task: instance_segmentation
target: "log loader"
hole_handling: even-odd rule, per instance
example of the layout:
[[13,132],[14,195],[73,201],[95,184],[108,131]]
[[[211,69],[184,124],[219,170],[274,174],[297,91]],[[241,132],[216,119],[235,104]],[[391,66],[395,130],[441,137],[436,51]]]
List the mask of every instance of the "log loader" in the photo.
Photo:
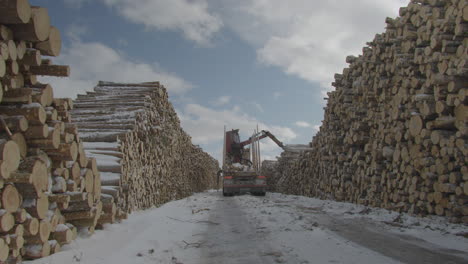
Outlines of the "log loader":
[[[282,142],[278,140],[275,136],[268,131],[254,131],[254,134],[248,139],[240,142],[239,129],[234,129],[224,132],[223,163],[223,167],[220,173],[223,177],[223,196],[231,196],[235,194],[245,193],[249,192],[254,195],[264,196],[267,188],[266,177],[260,174],[260,169],[261,165],[259,140],[268,137],[272,139],[277,145],[284,149],[285,148]],[[247,148],[248,144],[251,148]]]

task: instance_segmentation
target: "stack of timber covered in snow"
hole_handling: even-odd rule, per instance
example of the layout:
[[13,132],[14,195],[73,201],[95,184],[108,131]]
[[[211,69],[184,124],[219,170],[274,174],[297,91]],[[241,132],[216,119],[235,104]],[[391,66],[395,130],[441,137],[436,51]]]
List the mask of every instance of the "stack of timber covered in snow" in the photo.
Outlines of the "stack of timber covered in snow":
[[129,84],[105,82],[100,82],[93,91],[83,95],[79,95],[74,103],[73,120],[77,123],[87,154],[97,159],[98,167],[101,172],[103,192],[110,194],[117,199],[118,207],[126,212],[160,205],[171,200],[182,198],[197,192],[216,187],[216,174],[219,169],[218,162],[198,147],[193,145],[190,137],[180,128],[180,122],[172,105],[169,101],[166,89],[157,82]]
[[60,32],[51,25],[47,9],[40,7],[32,7],[27,0],[0,0],[0,7],[0,245],[0,263],[19,263],[23,258],[30,259],[39,258],[57,252],[63,244],[70,243],[77,235],[78,231],[92,232],[96,226],[107,222],[111,215],[115,215],[116,206],[111,196],[101,195],[100,176],[95,159],[86,156],[75,125],[71,123],[70,110],[73,106],[72,100],[54,98],[52,86],[38,82],[36,76],[41,75],[67,77],[69,73],[69,66],[53,65],[49,59],[43,59],[41,55],[58,56],[61,48]]
[[335,76],[335,91],[330,92],[322,126],[310,144],[313,149],[292,160],[283,157],[278,160],[277,171],[281,176],[277,190],[288,193],[329,198],[390,209],[422,216],[433,214],[446,217],[451,221],[468,223],[468,184],[467,127],[468,109],[468,6],[466,0],[413,0],[408,6],[400,8],[400,17],[386,19],[387,27],[384,33],[376,35],[359,57],[349,56],[345,60],[351,65]]

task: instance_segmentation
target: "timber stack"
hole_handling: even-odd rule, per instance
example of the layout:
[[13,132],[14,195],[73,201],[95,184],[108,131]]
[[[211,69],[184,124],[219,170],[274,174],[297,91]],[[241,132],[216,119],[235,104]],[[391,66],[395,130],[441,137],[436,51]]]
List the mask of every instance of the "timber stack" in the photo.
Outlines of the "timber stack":
[[218,162],[198,147],[192,144],[190,136],[186,134],[180,126],[180,122],[174,109],[168,98],[168,94],[165,87],[157,82],[135,83],[114,83],[100,81],[94,90],[84,95],[79,95],[74,103],[73,120],[77,123],[87,154],[97,159],[102,178],[102,192],[111,195],[116,199],[119,209],[126,213],[161,205],[169,201],[182,198],[207,189],[216,187],[216,174],[219,169]]
[[52,86],[38,82],[36,75],[65,77],[69,75],[69,66],[53,65],[50,59],[43,59],[41,55],[50,56],[59,56],[61,48],[60,32],[50,24],[50,19],[46,8],[31,6],[27,0],[0,0],[0,263],[19,263],[23,258],[30,259],[40,258],[59,251],[61,246],[72,241],[80,231],[91,233],[98,224],[108,223],[111,215],[115,215],[116,207],[112,196],[101,194],[100,176],[95,159],[86,156],[76,125],[71,122],[70,110],[74,107],[71,99],[54,98]]
[[309,145],[314,149],[293,160],[283,157],[278,160],[278,191],[294,194],[328,198],[389,209],[421,216],[430,215],[444,216],[455,222],[468,223],[468,168],[467,164],[468,78],[468,6],[466,0],[412,0],[407,7],[400,8],[399,17],[386,19],[386,32],[379,34],[363,48],[363,54],[357,57],[349,55],[346,60],[350,67],[344,69],[342,74],[336,74],[334,83],[335,91],[328,93],[328,103],[325,109],[325,116],[320,130]]

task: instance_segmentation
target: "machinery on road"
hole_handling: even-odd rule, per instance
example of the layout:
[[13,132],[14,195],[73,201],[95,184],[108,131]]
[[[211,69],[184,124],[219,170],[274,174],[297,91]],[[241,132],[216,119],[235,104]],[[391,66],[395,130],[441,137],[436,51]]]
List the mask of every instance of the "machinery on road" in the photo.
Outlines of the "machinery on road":
[[256,130],[250,138],[244,141],[240,141],[239,129],[233,129],[229,131],[224,130],[223,164],[221,173],[223,178],[223,196],[231,196],[235,194],[245,193],[249,192],[254,195],[264,196],[267,188],[266,177],[260,174],[261,163],[260,152],[260,146],[259,141],[264,138],[267,137],[271,138],[277,145],[284,149],[285,148],[282,142],[278,140],[275,136],[268,131],[263,130],[261,131]]

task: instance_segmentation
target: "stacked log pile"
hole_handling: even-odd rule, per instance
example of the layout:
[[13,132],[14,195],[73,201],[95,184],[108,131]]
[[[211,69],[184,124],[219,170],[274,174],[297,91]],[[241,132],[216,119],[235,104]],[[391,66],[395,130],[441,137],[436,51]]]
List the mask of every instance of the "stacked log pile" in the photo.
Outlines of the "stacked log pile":
[[295,159],[280,158],[278,163],[279,191],[296,194],[314,196],[375,206],[422,216],[432,214],[448,217],[451,221],[468,223],[467,109],[468,97],[468,6],[466,0],[414,0],[406,7],[401,8],[399,18],[386,18],[387,27],[385,32],[377,35],[363,50],[363,54],[357,57],[351,55],[345,59],[351,65],[335,76],[335,91],[330,92],[322,126],[310,144],[313,149]]
[[134,210],[144,209],[160,205],[171,200],[182,198],[209,188],[215,188],[216,182],[216,174],[219,169],[218,162],[199,148],[191,143],[191,138],[180,128],[180,122],[169,99],[165,88],[157,82],[131,84],[100,82],[93,91],[83,95],[79,95],[74,104],[73,119],[77,123],[86,150],[88,154],[98,159],[98,166],[103,176],[103,192],[110,194],[117,199],[118,208],[128,213]]
[[19,263],[23,258],[28,259],[40,258],[59,251],[61,246],[73,240],[79,231],[93,231],[102,213],[115,206],[111,198],[101,195],[100,178],[95,159],[86,156],[75,125],[71,123],[70,110],[73,106],[73,100],[54,98],[52,86],[38,82],[36,76],[41,75],[66,77],[69,73],[69,66],[53,65],[49,59],[43,59],[41,55],[56,56],[60,53],[61,43],[59,31],[51,25],[47,9],[40,7],[32,7],[27,0],[2,0],[0,4],[0,263]]

